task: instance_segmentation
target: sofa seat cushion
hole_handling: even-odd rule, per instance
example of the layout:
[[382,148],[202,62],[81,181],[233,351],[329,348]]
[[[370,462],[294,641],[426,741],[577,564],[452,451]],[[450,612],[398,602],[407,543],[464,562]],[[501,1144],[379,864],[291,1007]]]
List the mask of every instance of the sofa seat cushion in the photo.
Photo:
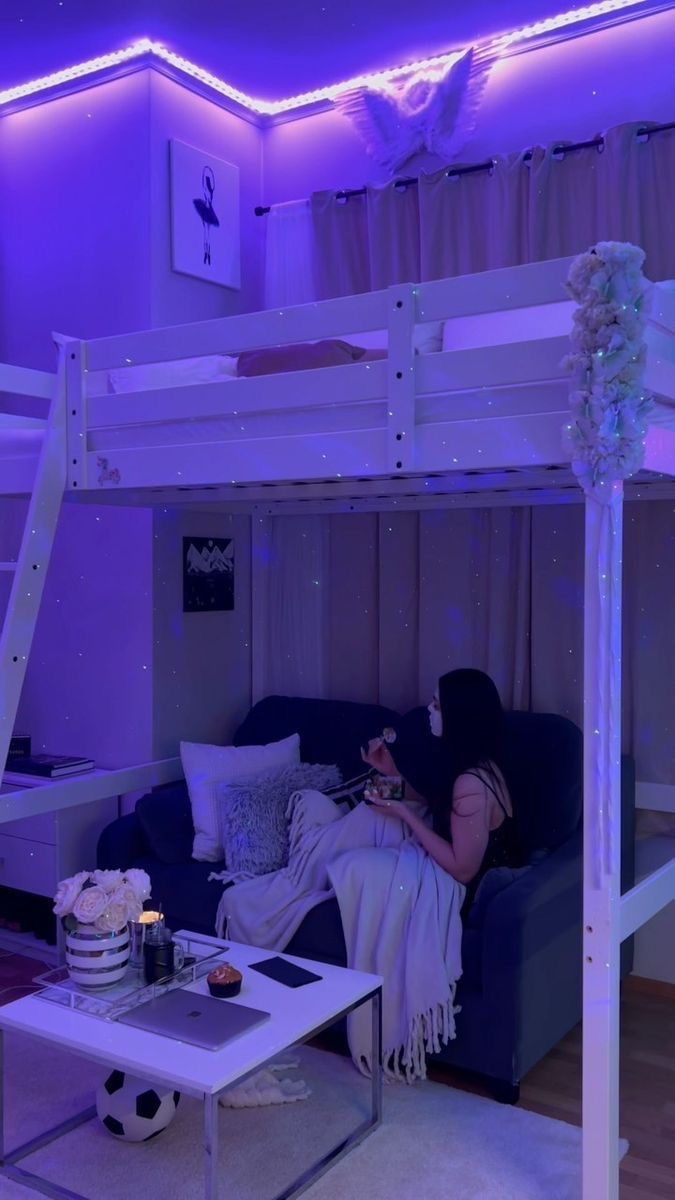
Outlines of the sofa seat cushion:
[[133,864],[147,871],[151,880],[153,904],[164,912],[167,924],[174,932],[179,928],[212,936],[216,935],[216,913],[223,890],[223,884],[219,881],[208,882],[211,872],[225,870],[224,860],[218,863],[204,863],[194,860],[171,864],[162,863],[153,857],[144,857]]

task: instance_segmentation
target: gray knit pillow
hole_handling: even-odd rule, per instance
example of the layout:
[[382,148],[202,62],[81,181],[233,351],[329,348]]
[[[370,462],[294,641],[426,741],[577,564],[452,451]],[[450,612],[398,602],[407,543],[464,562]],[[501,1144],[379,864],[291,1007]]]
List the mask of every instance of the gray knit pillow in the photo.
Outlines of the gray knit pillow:
[[288,864],[288,827],[286,813],[290,797],[295,790],[312,789],[323,791],[340,783],[341,777],[337,766],[301,763],[263,773],[250,780],[217,786],[216,797],[220,835],[225,854],[226,869],[233,872],[244,871],[259,875],[278,869]]

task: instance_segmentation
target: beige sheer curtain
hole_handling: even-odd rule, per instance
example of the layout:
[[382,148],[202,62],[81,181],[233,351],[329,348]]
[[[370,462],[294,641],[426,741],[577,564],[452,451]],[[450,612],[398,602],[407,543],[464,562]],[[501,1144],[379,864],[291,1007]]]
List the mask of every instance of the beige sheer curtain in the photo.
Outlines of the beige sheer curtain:
[[371,290],[371,280],[367,222],[367,203],[365,195],[352,197],[348,200],[336,200],[334,191],[321,191],[313,194],[310,200],[316,250],[315,261],[315,276],[316,298],[321,299],[360,293]]
[[529,707],[530,510],[505,508],[338,515],[325,518],[321,536],[328,536],[325,644],[326,695],[335,698],[385,702],[402,712],[432,695],[439,673],[470,662],[491,673],[509,707]]
[[[324,554],[326,587],[321,602],[309,591],[312,655],[299,654],[303,677],[332,697],[383,701],[400,710],[427,698],[440,671],[473,663],[494,675],[505,705],[555,711],[581,721],[583,605],[583,509],[581,503],[523,508],[478,508],[322,517],[312,529],[314,561]],[[340,205],[329,191],[311,197],[318,295],[351,294],[399,281],[435,278],[579,252],[598,239],[627,239],[645,247],[650,278],[675,278],[675,130],[638,138],[639,124],[609,130],[602,148],[559,154],[551,148],[496,159],[492,170],[448,178],[446,171],[420,177],[419,187],[377,187]],[[628,503],[625,517],[624,747],[635,753],[640,779],[675,783],[672,681],[675,676],[675,641],[671,599],[675,592],[675,528],[672,501]],[[294,660],[278,622],[270,651]],[[287,586],[299,603],[303,598],[290,574]],[[291,639],[304,637],[302,623],[293,622]],[[272,584],[283,592],[283,574],[276,570]],[[292,575],[292,558],[283,556]]]
[[492,170],[459,175],[448,175],[446,170],[420,177],[419,190],[421,256],[421,279],[428,280],[518,264],[527,260],[527,203],[529,178],[522,154],[495,159]]

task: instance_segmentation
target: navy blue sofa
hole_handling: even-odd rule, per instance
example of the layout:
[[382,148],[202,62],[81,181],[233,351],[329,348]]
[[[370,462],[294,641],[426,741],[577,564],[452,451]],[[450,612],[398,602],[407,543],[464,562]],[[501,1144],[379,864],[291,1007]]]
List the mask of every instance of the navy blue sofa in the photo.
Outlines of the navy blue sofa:
[[[488,1077],[498,1098],[515,1102],[521,1078],[582,1018],[582,738],[579,729],[567,719],[550,714],[508,713],[506,717],[506,769],[524,866],[488,872],[465,920],[462,947],[463,975],[457,991],[457,1036],[434,1060]],[[210,873],[224,866],[191,860],[193,828],[186,784],[182,782],[158,788],[138,801],[135,812],[118,819],[102,832],[98,849],[99,868],[141,866],[151,875],[153,900],[162,902],[169,926],[213,934],[221,884],[207,881]],[[255,705],[233,737],[234,745],[263,744],[299,732],[302,761],[337,763],[346,779],[362,771],[359,746],[399,716],[383,706],[272,696]],[[336,900],[327,900],[308,914],[286,949],[299,956],[345,965],[345,947]],[[634,883],[634,774],[632,760],[622,760],[622,892]],[[632,967],[632,941],[622,946],[622,975]],[[419,721],[426,721],[425,710],[419,709]]]

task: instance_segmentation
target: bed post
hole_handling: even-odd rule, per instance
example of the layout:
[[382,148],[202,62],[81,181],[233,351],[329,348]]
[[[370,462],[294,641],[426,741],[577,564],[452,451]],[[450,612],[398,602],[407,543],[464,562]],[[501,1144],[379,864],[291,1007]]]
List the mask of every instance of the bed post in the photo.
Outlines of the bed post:
[[618,1200],[619,1190],[619,1061],[620,859],[621,808],[620,775],[621,731],[621,607],[623,483],[617,480],[585,492],[584,733],[584,892],[583,975],[583,1200]]
[[388,314],[388,364],[387,455],[388,467],[392,474],[403,473],[415,468],[415,384],[414,335],[417,312],[417,288],[412,284],[391,285],[387,290]]
[[53,333],[53,339],[59,350],[59,376],[65,395],[65,409],[68,446],[67,465],[67,489],[84,491],[88,486],[87,401],[85,382],[86,357],[84,344],[80,340]]

